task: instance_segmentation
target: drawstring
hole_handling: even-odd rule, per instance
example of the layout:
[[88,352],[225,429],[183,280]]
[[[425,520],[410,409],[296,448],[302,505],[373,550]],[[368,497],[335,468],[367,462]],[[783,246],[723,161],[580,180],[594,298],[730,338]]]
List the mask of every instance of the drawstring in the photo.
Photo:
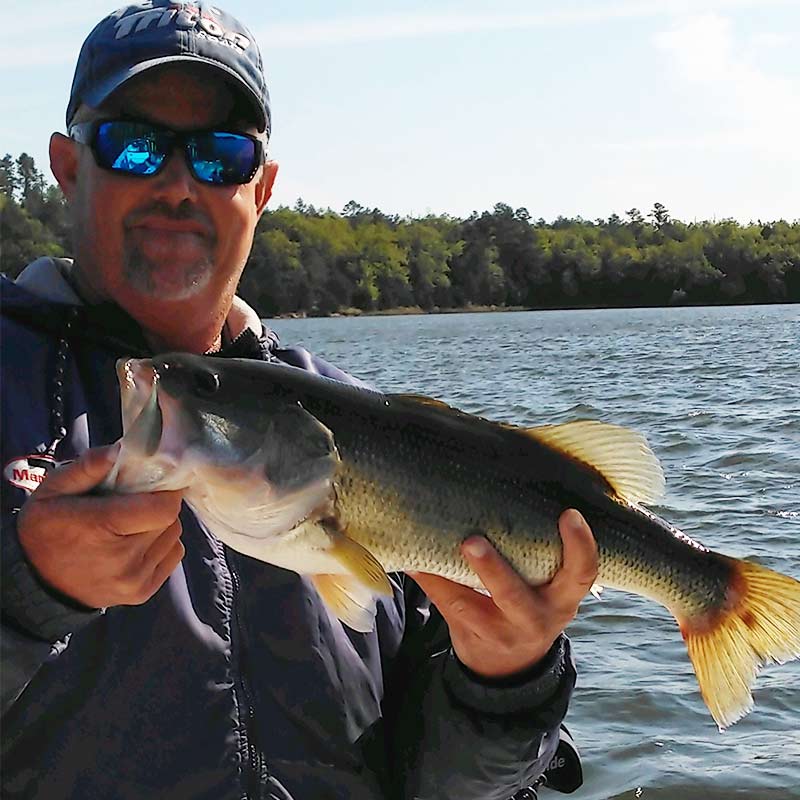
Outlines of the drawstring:
[[[57,448],[66,437],[68,432],[65,423],[65,411],[64,394],[66,383],[66,370],[70,352],[69,340],[74,335],[81,335],[80,331],[74,331],[75,324],[84,307],[76,305],[69,307],[57,345],[56,360],[51,390],[50,415],[50,429],[52,440],[45,454],[54,458]],[[218,351],[207,355],[221,357],[254,358],[260,360],[276,361],[271,346],[277,343],[277,338],[272,333],[267,337],[259,337],[252,329],[245,327],[239,335],[225,343]],[[118,351],[138,356],[145,356],[149,354],[136,344],[127,344],[121,340],[108,337],[108,344]],[[87,319],[87,323],[91,328],[91,321]]]
[[69,338],[74,323],[77,317],[79,306],[72,306],[68,312],[64,327],[63,335],[59,337],[56,355],[56,361],[53,380],[50,409],[50,422],[52,441],[45,454],[54,459],[57,447],[66,437],[68,432],[65,426],[64,413],[64,394],[66,366],[69,355]]

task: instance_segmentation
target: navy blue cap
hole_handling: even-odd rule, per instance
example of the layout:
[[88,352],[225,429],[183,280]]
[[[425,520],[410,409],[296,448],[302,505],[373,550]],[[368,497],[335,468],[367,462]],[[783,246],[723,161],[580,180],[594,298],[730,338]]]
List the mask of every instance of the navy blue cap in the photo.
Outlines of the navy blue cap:
[[183,2],[177,0],[145,0],[119,9],[101,21],[85,40],[78,59],[66,115],[68,129],[81,103],[97,108],[128,80],[152,68],[175,63],[203,64],[218,71],[252,106],[259,129],[269,132],[271,127],[269,98],[260,50],[252,34],[234,17],[205,1]]

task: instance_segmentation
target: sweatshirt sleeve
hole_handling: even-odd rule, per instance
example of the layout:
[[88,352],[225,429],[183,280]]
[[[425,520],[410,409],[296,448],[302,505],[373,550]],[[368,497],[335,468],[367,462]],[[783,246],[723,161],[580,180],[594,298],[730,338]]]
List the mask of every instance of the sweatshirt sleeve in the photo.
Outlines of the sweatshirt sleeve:
[[16,700],[43,662],[48,658],[56,643],[100,614],[99,610],[81,608],[46,587],[27,560],[19,543],[16,526],[16,513],[4,515],[0,540],[2,551],[0,586],[2,601],[2,636],[0,686],[3,712]]
[[[432,608],[426,625],[407,636],[398,664],[405,674],[398,676],[394,692],[399,701],[393,702],[390,740],[393,797],[404,800],[443,800],[457,796],[461,800],[509,800],[517,791],[532,784],[543,773],[557,747],[559,726],[565,715],[576,677],[568,639],[561,634],[543,660],[526,673],[505,681],[483,681],[459,662],[449,645],[446,623]],[[418,593],[415,608],[409,610],[411,628],[413,613],[426,615],[425,602]],[[415,592],[406,581],[410,595]]]

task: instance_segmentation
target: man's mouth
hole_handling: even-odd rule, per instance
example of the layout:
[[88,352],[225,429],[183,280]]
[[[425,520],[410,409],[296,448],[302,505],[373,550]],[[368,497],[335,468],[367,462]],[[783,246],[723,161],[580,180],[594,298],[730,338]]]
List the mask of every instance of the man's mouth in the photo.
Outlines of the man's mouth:
[[160,216],[153,215],[140,218],[129,227],[133,230],[141,230],[145,232],[159,233],[192,234],[208,238],[210,234],[208,227],[197,220],[185,219],[176,219]]

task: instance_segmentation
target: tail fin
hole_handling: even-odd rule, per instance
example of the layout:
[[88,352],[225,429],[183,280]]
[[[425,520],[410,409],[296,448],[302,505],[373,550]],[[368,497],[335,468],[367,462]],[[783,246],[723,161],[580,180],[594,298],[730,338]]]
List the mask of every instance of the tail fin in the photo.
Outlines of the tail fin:
[[752,710],[753,702],[751,687],[762,666],[770,662],[782,663],[800,657],[800,582],[756,564],[722,556],[732,566],[732,576],[729,606],[710,621],[706,618],[701,625],[689,619],[681,620],[681,628],[705,703],[721,730],[733,724]]

